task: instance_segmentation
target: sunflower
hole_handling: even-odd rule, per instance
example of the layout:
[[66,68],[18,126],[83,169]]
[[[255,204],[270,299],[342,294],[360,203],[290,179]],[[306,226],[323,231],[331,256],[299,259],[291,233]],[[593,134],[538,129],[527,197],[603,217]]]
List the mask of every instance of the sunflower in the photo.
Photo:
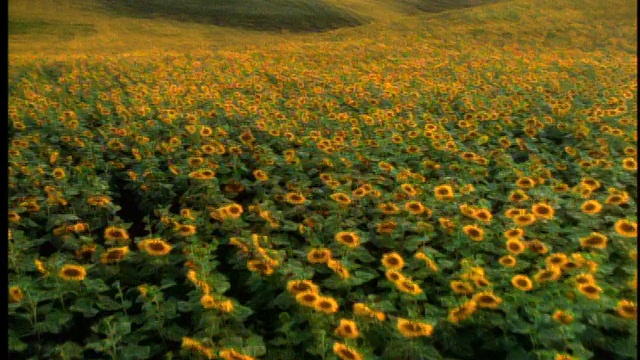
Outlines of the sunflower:
[[476,304],[478,308],[497,309],[502,302],[502,299],[498,297],[489,291],[484,291],[475,294],[472,299]]
[[384,267],[388,270],[399,270],[403,268],[405,264],[404,260],[401,255],[396,252],[390,252],[392,253],[387,253],[383,255],[382,260],[381,260]]
[[288,193],[285,195],[285,199],[288,203],[296,205],[304,204],[306,200],[306,199],[302,194],[298,193]]
[[529,199],[529,196],[522,190],[518,189],[510,193],[508,200],[513,203],[518,203],[523,202]]
[[101,264],[108,264],[115,263],[119,261],[124,260],[125,257],[130,251],[128,246],[121,247],[117,247],[108,249],[105,253],[102,254],[101,259]]
[[313,308],[317,311],[323,312],[327,314],[332,314],[336,313],[339,309],[338,303],[332,297],[328,297],[320,296],[313,304]]
[[466,235],[473,240],[479,242],[483,240],[484,240],[484,231],[482,228],[475,225],[467,225],[463,227],[463,231],[465,235]]
[[581,179],[580,186],[584,188],[589,190],[594,191],[601,187],[601,183],[598,180],[591,178],[586,177]]
[[409,196],[412,197],[416,196],[418,193],[418,192],[413,185],[409,184],[402,184],[401,187],[402,191]]
[[626,319],[637,319],[637,307],[635,303],[631,301],[627,300],[620,300],[617,304],[616,311],[620,316]]
[[15,223],[19,222],[21,218],[19,214],[14,211],[9,211],[8,214],[8,218],[9,222]]
[[592,232],[589,236],[583,237],[579,239],[581,247],[590,247],[600,249],[605,249],[607,246],[608,238],[604,235],[596,232]]
[[350,274],[348,270],[341,261],[330,259],[329,259],[327,263],[327,266],[333,271],[342,279],[346,279],[350,277]]
[[334,353],[342,360],[362,360],[362,357],[355,349],[348,347],[343,343],[335,342],[332,349]]
[[335,329],[334,334],[337,336],[349,339],[356,339],[359,335],[359,331],[357,325],[354,321],[346,319],[341,319],[339,324],[337,328]]
[[267,174],[264,170],[263,170],[258,169],[253,171],[253,175],[255,179],[261,182],[264,182],[268,180],[269,178]]
[[397,227],[397,222],[390,220],[391,221],[387,221],[377,224],[376,226],[377,232],[383,234],[389,234],[393,232]]
[[588,273],[582,273],[577,275],[573,278],[574,282],[578,285],[587,284],[595,284],[595,279],[593,275]]
[[200,180],[210,180],[214,178],[216,174],[213,170],[207,169],[201,169],[191,172],[189,175],[190,178]]
[[219,352],[219,357],[223,359],[224,360],[254,360],[254,357],[240,353],[237,351],[233,349],[224,349]]
[[524,189],[529,189],[533,188],[536,184],[536,181],[532,178],[528,177],[524,177],[519,179],[515,183],[517,187]]
[[312,249],[308,252],[307,256],[307,260],[311,263],[327,263],[332,257],[332,253],[330,249],[326,248],[320,248],[318,249]]
[[586,214],[591,215],[593,215],[599,213],[602,209],[602,205],[596,200],[589,200],[584,202],[581,206],[581,211]]
[[492,213],[487,209],[477,209],[473,212],[472,217],[475,219],[481,221],[485,223],[490,223],[493,217]]
[[351,199],[347,194],[343,193],[335,193],[330,196],[334,201],[335,201],[342,205],[347,205],[351,203]]
[[400,211],[399,207],[392,203],[384,203],[378,205],[378,209],[383,213],[387,215],[391,215],[396,214]]
[[538,283],[542,283],[550,281],[555,281],[559,279],[562,274],[560,269],[558,268],[550,268],[546,269],[540,270],[534,275],[534,280]]
[[120,241],[120,242],[129,240],[129,235],[125,229],[112,226],[105,228],[104,234],[104,238],[109,241]]
[[626,219],[621,219],[615,222],[615,230],[620,236],[627,237],[637,237],[637,224],[635,221],[631,221]]
[[469,300],[464,303],[458,307],[450,310],[448,316],[448,321],[454,324],[456,324],[470,317],[477,309],[477,305],[474,300]]
[[404,204],[404,209],[408,212],[414,215],[419,215],[425,212],[426,208],[425,207],[422,203],[418,201],[412,200],[413,201],[409,201]]
[[392,165],[389,163],[382,161],[381,161],[378,163],[378,167],[382,170],[388,172],[394,169],[393,165]]
[[349,232],[341,231],[343,232],[339,232],[335,235],[335,239],[340,243],[351,248],[355,248],[359,246],[360,240],[358,235],[354,232]]
[[578,287],[578,291],[589,299],[596,300],[600,298],[600,293],[602,289],[593,283],[589,283],[585,284],[579,284]]
[[558,353],[556,353],[553,359],[556,360],[576,360],[576,358],[568,354]]
[[505,211],[505,216],[508,218],[512,219],[517,216],[526,214],[526,209],[514,208],[510,208]]
[[441,200],[450,200],[454,198],[454,193],[452,187],[449,185],[442,185],[435,187],[434,192],[436,199]]
[[531,251],[537,254],[542,255],[547,253],[548,249],[546,245],[541,241],[537,239],[535,239],[526,243],[526,247]]
[[59,277],[65,280],[70,281],[80,281],[85,279],[87,274],[86,270],[83,266],[67,264],[63,265],[58,274]]
[[139,248],[144,251],[148,254],[152,256],[163,256],[169,254],[173,247],[170,245],[161,238],[152,238],[146,239],[141,241],[138,245]]
[[532,214],[521,214],[516,216],[511,220],[513,220],[516,226],[521,227],[528,226],[534,224],[536,220],[536,217]]
[[473,217],[474,214],[477,209],[467,204],[463,204],[459,206],[459,209],[462,214],[468,217]]
[[396,281],[395,284],[399,291],[412,295],[418,295],[422,293],[423,292],[421,288],[414,282],[408,279],[402,279],[404,280]]
[[547,268],[551,269],[552,268],[563,268],[561,267],[569,261],[569,260],[566,254],[562,253],[556,253],[549,255],[545,260]]
[[394,283],[401,281],[405,279],[405,277],[400,271],[396,270],[387,270],[385,273],[386,278],[390,281]]
[[274,270],[273,268],[262,260],[256,259],[252,259],[254,260],[249,260],[247,263],[247,269],[253,272],[257,272],[268,276],[272,274],[273,274]]
[[401,334],[405,337],[410,338],[414,337],[431,336],[433,333],[433,326],[429,324],[410,320],[399,317],[397,321],[397,328]]
[[17,286],[13,286],[9,288],[9,302],[12,303],[20,303],[24,297],[24,293],[22,289]]
[[91,244],[87,245],[84,245],[79,249],[75,251],[76,257],[81,260],[90,260],[97,249],[97,245],[95,244]]
[[499,263],[504,266],[509,268],[513,267],[517,264],[517,260],[514,256],[510,255],[504,255],[506,256],[502,256],[499,260]]
[[518,228],[513,228],[508,230],[503,233],[504,237],[508,239],[521,239],[524,235],[524,229]]
[[533,284],[531,280],[528,276],[524,275],[515,275],[511,280],[511,284],[516,288],[523,291],[529,291],[533,288]]
[[209,294],[205,294],[200,298],[200,302],[202,306],[206,309],[210,309],[215,307],[216,303],[215,299],[210,295]]
[[517,255],[522,253],[527,247],[525,243],[523,241],[516,238],[510,238],[510,239],[506,241],[506,249],[512,254]]
[[57,179],[62,179],[66,177],[66,173],[65,173],[64,169],[60,168],[55,168],[52,173],[52,176]]
[[450,282],[450,286],[453,291],[457,294],[464,295],[468,295],[473,293],[474,289],[473,285],[467,282],[458,280],[455,280]]
[[553,218],[555,213],[554,209],[549,205],[545,203],[537,203],[532,206],[532,212],[533,214],[536,218],[545,219],[549,220]]
[[628,194],[625,192],[621,194],[615,194],[609,195],[605,201],[606,204],[615,205],[619,205],[624,204],[628,202]]
[[191,236],[196,234],[197,230],[196,226],[192,225],[183,224],[179,224],[175,223],[175,229],[178,233],[178,235],[185,237]]
[[569,190],[569,185],[562,183],[561,184],[555,185],[552,189],[554,192],[559,193],[565,192]]
[[237,204],[231,204],[218,209],[223,213],[223,217],[228,218],[236,219],[240,218],[241,214],[243,213],[243,209],[241,205]]
[[315,303],[320,297],[319,293],[315,290],[311,290],[303,291],[296,294],[295,297],[296,302],[301,305],[309,307],[313,307]]
[[203,163],[204,165],[204,158],[202,157],[191,157],[187,159],[187,163],[189,167],[195,168],[200,167]]
[[637,163],[635,159],[631,157],[627,157],[622,160],[622,166],[624,170],[632,171],[636,171],[637,169]]
[[552,317],[554,320],[564,325],[567,325],[573,322],[574,318],[572,315],[564,311],[560,310],[556,310]]

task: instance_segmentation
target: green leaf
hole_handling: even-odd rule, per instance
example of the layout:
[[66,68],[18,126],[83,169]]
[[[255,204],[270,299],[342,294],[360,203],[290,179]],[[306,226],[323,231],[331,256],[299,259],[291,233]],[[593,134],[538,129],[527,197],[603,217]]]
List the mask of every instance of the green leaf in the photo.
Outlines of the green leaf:
[[18,337],[14,336],[9,336],[8,343],[8,345],[10,353],[15,352],[21,352],[27,349],[28,345],[20,340]]
[[245,342],[245,346],[243,348],[243,352],[251,356],[256,357],[262,356],[266,354],[266,347],[262,338],[258,336],[253,336],[248,338]]
[[69,310],[82,313],[86,317],[92,317],[96,315],[99,311],[99,310],[93,307],[93,303],[90,299],[86,298],[79,298],[74,304],[69,307]]

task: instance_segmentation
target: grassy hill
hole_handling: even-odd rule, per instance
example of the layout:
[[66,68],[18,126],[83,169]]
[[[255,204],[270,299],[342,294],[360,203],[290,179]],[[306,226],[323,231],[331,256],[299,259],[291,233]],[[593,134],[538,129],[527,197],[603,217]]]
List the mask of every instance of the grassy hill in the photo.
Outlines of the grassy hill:
[[[403,28],[415,22],[416,14],[433,13],[497,2],[493,0],[459,0],[453,1],[431,0],[405,0],[401,1],[379,0],[314,1],[272,0],[254,0],[246,1],[224,0],[211,1],[201,0],[188,1],[180,0],[85,0],[10,0],[9,5],[9,20],[10,54],[30,53],[51,54],[63,52],[112,53],[154,48],[185,49],[263,44],[273,41],[305,39],[303,41],[329,39],[335,34],[353,33],[357,36],[383,28]],[[314,33],[329,32],[323,36],[305,37],[305,33]]]

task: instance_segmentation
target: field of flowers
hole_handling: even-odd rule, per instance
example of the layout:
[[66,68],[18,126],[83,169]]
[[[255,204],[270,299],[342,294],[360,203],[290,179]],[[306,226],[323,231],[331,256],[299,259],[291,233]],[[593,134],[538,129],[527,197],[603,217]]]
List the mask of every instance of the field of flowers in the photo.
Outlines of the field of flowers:
[[451,13],[406,32],[388,28],[372,35],[233,51],[154,52],[13,59],[10,66],[8,139],[9,143],[8,316],[10,358],[25,359],[417,359],[637,359],[637,66],[635,25],[615,18],[632,6],[628,0],[603,11],[604,1],[543,1],[547,8],[518,0],[517,6]]

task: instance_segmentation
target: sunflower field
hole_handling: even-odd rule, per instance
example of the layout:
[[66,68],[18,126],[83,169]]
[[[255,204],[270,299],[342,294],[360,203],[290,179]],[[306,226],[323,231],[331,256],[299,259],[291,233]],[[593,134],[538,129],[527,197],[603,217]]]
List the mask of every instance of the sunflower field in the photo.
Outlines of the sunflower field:
[[448,13],[407,31],[391,28],[364,36],[312,42],[284,42],[276,46],[182,52],[144,51],[110,55],[85,54],[10,58],[8,141],[8,323],[9,359],[364,359],[637,359],[637,63],[635,25],[613,27],[603,21],[609,14],[590,9],[601,1],[555,1],[557,8],[538,7],[524,1],[493,11],[473,9],[455,16]]

